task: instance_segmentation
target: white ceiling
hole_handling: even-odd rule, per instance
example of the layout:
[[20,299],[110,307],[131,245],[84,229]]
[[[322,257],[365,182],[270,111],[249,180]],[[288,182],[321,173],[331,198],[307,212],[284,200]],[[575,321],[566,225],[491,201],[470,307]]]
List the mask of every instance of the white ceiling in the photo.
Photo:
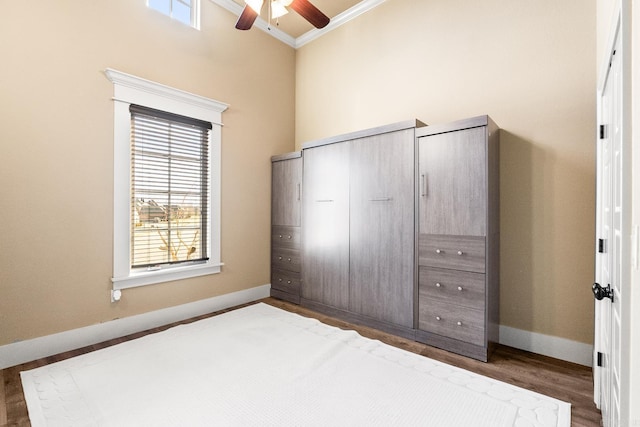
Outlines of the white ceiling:
[[[343,24],[387,0],[311,0],[309,1],[331,19],[329,25],[321,30],[316,29],[298,14],[289,8],[289,13],[275,21],[267,22],[267,5],[270,0],[265,0],[262,13],[250,31],[262,30],[296,48]],[[245,5],[244,0],[210,0],[237,15],[240,14]]]

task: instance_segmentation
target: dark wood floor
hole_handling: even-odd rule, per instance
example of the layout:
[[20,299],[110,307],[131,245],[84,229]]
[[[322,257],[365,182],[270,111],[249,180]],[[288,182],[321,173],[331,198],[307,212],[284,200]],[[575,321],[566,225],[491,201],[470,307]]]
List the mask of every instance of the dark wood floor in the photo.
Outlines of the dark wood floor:
[[[572,426],[600,426],[600,414],[593,402],[593,388],[591,368],[551,358],[504,346],[499,346],[488,363],[480,362],[375,330],[341,321],[286,302],[270,298],[262,301],[275,306],[302,315],[316,318],[327,324],[346,329],[354,329],[364,336],[419,354],[490,377],[572,403]],[[30,426],[20,378],[19,372],[62,360],[169,328],[176,323],[94,345],[5,369],[0,371],[0,426]],[[225,312],[231,309],[194,318],[180,323],[188,323]]]

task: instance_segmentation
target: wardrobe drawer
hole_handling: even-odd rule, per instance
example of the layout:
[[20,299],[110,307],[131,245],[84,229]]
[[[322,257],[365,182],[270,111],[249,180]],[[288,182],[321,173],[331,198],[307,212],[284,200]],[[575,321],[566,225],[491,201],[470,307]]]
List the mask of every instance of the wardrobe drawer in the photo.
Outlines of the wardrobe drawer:
[[271,284],[272,288],[276,289],[293,294],[299,295],[300,291],[301,276],[299,272],[288,271],[274,268],[271,272]]
[[301,240],[300,237],[300,227],[284,226],[272,226],[272,231],[271,240],[273,248],[290,248],[299,249]]
[[419,264],[426,266],[444,268],[485,273],[485,237],[481,236],[461,236],[421,234],[419,240]]
[[301,272],[301,262],[300,251],[296,249],[281,248],[277,248],[273,247],[271,255],[272,259],[272,268],[292,271],[297,272]]
[[485,346],[484,311],[470,308],[453,304],[449,304],[433,300],[421,300],[419,306],[419,329],[428,332],[455,339],[477,345]]
[[421,266],[419,269],[419,295],[420,301],[427,300],[434,300],[468,307],[483,310],[485,305],[485,274],[447,269],[442,269],[430,268]]

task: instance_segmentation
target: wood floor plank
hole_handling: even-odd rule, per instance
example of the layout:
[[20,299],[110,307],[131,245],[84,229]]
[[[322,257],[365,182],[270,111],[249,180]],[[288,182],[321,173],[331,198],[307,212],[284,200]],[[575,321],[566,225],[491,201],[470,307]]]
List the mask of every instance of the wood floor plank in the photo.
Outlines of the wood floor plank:
[[[305,316],[315,318],[327,324],[345,329],[355,330],[363,336],[381,341],[390,345],[502,381],[556,398],[571,403],[572,426],[581,427],[593,427],[600,426],[601,416],[593,402],[593,384],[591,368],[504,346],[499,345],[488,363],[471,359],[413,341],[381,332],[372,328],[359,326],[315,312],[297,305],[267,297],[263,302],[285,310]],[[0,427],[9,426],[30,426],[27,409],[19,373],[28,370],[133,339],[152,333],[158,332],[180,324],[189,323],[229,311],[231,308],[138,333],[5,369],[0,371]],[[235,309],[251,304],[243,304]]]
[[[0,370],[0,402],[5,402],[6,400],[5,386],[4,375],[4,370]],[[0,405],[0,425],[5,425],[9,422],[7,420],[6,405]]]

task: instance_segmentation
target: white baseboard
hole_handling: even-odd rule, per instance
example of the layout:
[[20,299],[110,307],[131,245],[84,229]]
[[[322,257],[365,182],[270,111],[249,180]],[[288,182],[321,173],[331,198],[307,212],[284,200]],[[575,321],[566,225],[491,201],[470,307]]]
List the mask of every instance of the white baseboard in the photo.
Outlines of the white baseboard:
[[593,360],[593,346],[588,344],[557,337],[518,329],[502,325],[499,327],[499,342],[501,344],[547,356],[591,367]]
[[270,284],[260,286],[207,299],[133,316],[41,337],[17,342],[0,347],[0,369],[2,369],[82,347],[183,320],[268,297],[270,293]]
[[[116,338],[216,311],[268,297],[270,292],[270,284],[190,303],[76,329],[55,334],[0,346],[0,370],[9,367]],[[518,329],[501,325],[499,331],[501,344],[587,366],[592,366],[594,346],[566,339]]]

